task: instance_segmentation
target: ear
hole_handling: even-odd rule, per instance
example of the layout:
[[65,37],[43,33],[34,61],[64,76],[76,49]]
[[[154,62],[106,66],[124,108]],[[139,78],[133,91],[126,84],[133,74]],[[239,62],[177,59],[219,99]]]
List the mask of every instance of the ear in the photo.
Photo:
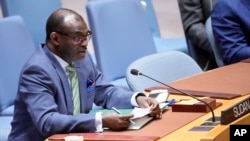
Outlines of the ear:
[[60,39],[57,33],[55,32],[51,32],[50,35],[50,39],[52,43],[53,44],[57,46],[59,45],[59,41]]

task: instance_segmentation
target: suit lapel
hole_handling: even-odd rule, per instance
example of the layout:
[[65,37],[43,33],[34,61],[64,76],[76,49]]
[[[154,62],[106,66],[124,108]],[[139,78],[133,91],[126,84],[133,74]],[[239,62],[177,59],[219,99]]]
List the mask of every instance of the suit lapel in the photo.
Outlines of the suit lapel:
[[64,95],[65,101],[67,108],[69,114],[73,114],[73,108],[72,93],[69,83],[68,79],[64,71],[64,70],[53,55],[53,53],[52,55],[46,46],[45,46],[43,47],[44,51],[48,57],[49,57],[51,61],[53,66],[54,66],[56,72],[57,72],[59,79],[60,77],[60,81],[63,91],[64,91]]

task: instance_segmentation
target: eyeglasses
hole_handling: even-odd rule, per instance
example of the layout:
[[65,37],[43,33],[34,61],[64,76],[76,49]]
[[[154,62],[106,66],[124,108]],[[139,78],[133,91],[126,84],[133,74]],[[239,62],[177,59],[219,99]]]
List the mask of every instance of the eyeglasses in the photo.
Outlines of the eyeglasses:
[[87,43],[91,38],[93,33],[90,31],[88,31],[86,35],[78,35],[75,33],[67,33],[60,31],[55,31],[55,32],[65,36],[71,37],[73,39],[73,43],[77,45],[79,45],[86,41]]

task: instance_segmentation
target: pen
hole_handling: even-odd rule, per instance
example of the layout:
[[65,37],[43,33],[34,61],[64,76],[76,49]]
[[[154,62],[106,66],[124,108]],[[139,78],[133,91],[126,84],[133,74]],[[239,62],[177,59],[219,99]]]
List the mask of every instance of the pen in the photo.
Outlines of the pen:
[[[121,114],[121,112],[117,109],[114,107],[111,108],[118,114]],[[135,125],[136,123],[130,119],[129,118],[129,122]]]

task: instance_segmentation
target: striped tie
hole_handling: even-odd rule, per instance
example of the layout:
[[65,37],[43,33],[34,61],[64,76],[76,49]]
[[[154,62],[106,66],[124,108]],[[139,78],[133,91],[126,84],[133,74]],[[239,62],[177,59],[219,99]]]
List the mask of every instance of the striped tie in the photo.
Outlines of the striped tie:
[[77,74],[75,68],[72,66],[70,65],[66,67],[66,69],[69,73],[70,75],[71,87],[73,96],[73,100],[72,98],[74,105],[74,115],[79,114],[80,112],[80,103],[79,88]]

